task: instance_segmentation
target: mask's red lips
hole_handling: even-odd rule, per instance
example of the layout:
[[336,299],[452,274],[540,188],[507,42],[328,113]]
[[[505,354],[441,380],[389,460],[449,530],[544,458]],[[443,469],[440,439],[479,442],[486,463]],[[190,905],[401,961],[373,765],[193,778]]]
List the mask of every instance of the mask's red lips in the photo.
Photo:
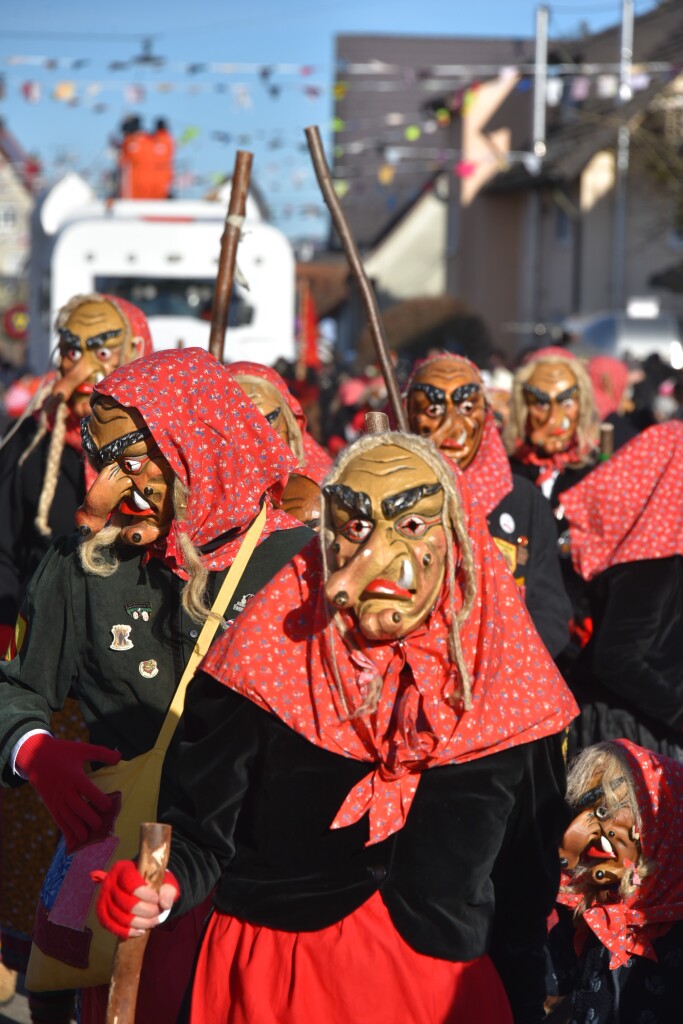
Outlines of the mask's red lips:
[[394,599],[407,601],[412,600],[413,594],[409,591],[401,587],[396,583],[387,579],[377,578],[367,585],[362,594],[361,599],[370,596],[379,596],[390,597]]
[[609,852],[603,848],[597,840],[593,840],[588,848],[583,852],[583,856],[589,858],[603,861],[613,859],[617,859],[613,850],[609,851]]
[[94,391],[94,385],[85,381],[76,388],[76,393],[86,395],[91,395]]
[[137,491],[133,491],[133,495],[124,497],[119,503],[118,508],[124,514],[137,517],[148,517],[154,515],[157,510],[145,499],[141,497]]
[[126,499],[124,499],[119,503],[118,510],[127,515],[139,517],[148,517],[153,511],[152,509],[142,510],[138,508]]

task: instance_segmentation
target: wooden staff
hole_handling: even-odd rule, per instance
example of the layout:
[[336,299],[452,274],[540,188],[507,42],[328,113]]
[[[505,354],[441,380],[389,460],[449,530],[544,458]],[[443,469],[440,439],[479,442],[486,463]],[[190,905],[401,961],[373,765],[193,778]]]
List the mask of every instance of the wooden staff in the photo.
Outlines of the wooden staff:
[[614,454],[614,425],[609,423],[602,423],[600,427],[600,461],[607,461]]
[[319,130],[315,125],[305,129],[308,145],[318,182],[340,238],[348,261],[361,293],[375,349],[384,378],[397,425],[403,432],[408,432],[408,426],[393,365],[380,316],[375,294],[368,279],[333,186],[331,175],[325,157]]
[[[119,941],[116,952],[107,1008],[106,1024],[134,1024],[138,990],[144,952],[150,934],[147,930],[143,935]],[[140,827],[140,851],[137,863],[138,869],[147,884],[158,892],[162,884],[169,856],[172,830],[170,826],[157,823],[142,823]]]
[[218,361],[222,361],[238,244],[240,239],[242,224],[244,220],[253,154],[246,151],[237,150],[231,186],[231,194],[221,244],[221,249],[213,303],[209,347],[209,351]]

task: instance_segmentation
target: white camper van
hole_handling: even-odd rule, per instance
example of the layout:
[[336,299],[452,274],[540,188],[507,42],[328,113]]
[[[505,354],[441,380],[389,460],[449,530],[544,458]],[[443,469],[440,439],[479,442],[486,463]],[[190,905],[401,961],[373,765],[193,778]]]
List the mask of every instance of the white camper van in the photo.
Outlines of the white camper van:
[[[69,173],[47,193],[34,210],[29,278],[29,362],[35,373],[46,369],[55,340],[52,328],[57,310],[72,296],[96,291],[116,295],[139,306],[148,317],[155,349],[196,346],[208,347],[213,294],[230,186],[215,200],[98,200],[87,184],[77,174]],[[249,196],[236,260],[249,288],[234,284],[224,351],[224,362],[247,359],[271,365],[280,357],[295,359],[295,259],[289,242],[281,232],[263,221],[256,202]]]

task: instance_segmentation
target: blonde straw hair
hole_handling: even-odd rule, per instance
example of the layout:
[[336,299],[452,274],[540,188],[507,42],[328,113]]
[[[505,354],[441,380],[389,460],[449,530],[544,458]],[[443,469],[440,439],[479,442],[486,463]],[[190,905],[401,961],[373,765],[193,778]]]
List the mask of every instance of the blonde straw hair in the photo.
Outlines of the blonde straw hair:
[[273,401],[277,403],[283,416],[288,430],[289,446],[297,459],[300,468],[304,466],[305,460],[302,431],[294,415],[288,405],[285,397],[275,385],[261,377],[249,374],[236,374],[234,378],[241,388],[246,391],[246,386],[258,386]]
[[[207,588],[209,573],[202,563],[199,551],[186,534],[179,531],[179,546],[184,558],[184,568],[188,575],[188,579],[184,584],[181,594],[182,607],[192,620],[202,625],[211,610],[207,595]],[[116,547],[122,531],[120,526],[108,526],[97,533],[83,539],[78,548],[80,564],[87,574],[105,578],[111,576],[118,570],[121,561]],[[173,483],[173,505],[176,519],[181,522],[185,520],[189,496],[189,491],[177,476]]]
[[66,429],[66,423],[69,413],[69,409],[65,402],[61,401],[55,410],[54,423],[50,438],[43,484],[39,498],[36,516],[34,522],[37,530],[44,537],[51,537],[52,531],[48,521],[49,515],[58,483],[62,457],[65,445]]
[[[471,709],[471,682],[460,639],[460,628],[469,616],[476,596],[476,578],[472,548],[467,532],[463,508],[453,474],[431,443],[413,435],[396,432],[364,436],[342,452],[323,483],[323,487],[335,483],[349,463],[360,454],[391,445],[404,449],[417,457],[431,469],[443,489],[444,497],[441,520],[446,537],[455,539],[460,555],[460,564],[456,565],[453,543],[448,543],[446,549],[446,577],[450,618],[448,643],[451,661],[457,669],[460,681],[460,692],[448,698],[452,702],[462,699],[464,710]],[[327,501],[323,497],[321,508],[321,544],[324,581],[330,577],[330,550],[333,534]],[[350,717],[374,713],[378,705],[382,681],[379,675],[373,682],[363,703]],[[347,717],[349,711],[333,653],[332,668],[340,702]],[[463,599],[460,611],[456,611],[457,576],[461,577]],[[346,633],[340,616],[335,615],[333,620],[342,636]],[[334,631],[330,622],[328,635],[332,652],[334,648]]]

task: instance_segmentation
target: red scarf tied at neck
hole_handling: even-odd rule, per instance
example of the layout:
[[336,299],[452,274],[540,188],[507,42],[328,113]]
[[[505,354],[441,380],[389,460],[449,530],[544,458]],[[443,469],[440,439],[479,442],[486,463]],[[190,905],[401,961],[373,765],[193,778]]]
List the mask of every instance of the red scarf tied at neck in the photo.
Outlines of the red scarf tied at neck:
[[[424,625],[396,642],[370,642],[353,630],[343,637],[330,617],[324,594],[319,540],[312,542],[255,597],[233,627],[215,642],[202,666],[210,675],[273,714],[313,744],[345,757],[368,762],[368,774],[348,794],[330,827],[346,827],[369,813],[369,844],[380,842],[403,827],[423,771],[442,765],[469,761],[561,731],[577,715],[576,704],[529,619],[516,585],[489,534],[486,523],[461,473],[455,470],[476,567],[476,600],[459,634],[472,682],[472,709],[464,712],[458,699],[459,677],[448,651],[449,608],[445,587],[441,600]],[[370,681],[379,675],[384,683],[376,712],[352,717],[364,701]]]
[[[634,894],[626,899],[608,903],[596,903],[588,907],[582,918],[605,947],[610,950],[610,968],[613,970],[627,963],[633,955],[658,960],[651,940],[667,932],[675,921],[683,920],[683,863],[681,852],[683,845],[683,764],[640,747],[627,739],[614,741],[622,747],[628,761],[642,820],[640,845],[644,856],[651,866],[651,872],[641,880]],[[572,906],[576,902],[574,894],[560,893],[559,901]]]

